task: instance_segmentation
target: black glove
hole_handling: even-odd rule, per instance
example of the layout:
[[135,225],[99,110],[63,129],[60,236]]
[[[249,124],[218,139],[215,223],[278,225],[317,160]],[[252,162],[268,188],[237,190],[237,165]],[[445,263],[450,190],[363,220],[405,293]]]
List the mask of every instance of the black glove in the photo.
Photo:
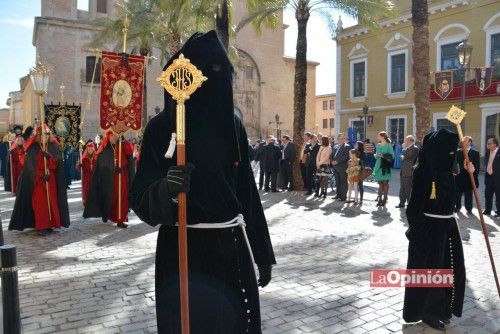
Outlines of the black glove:
[[257,265],[259,273],[258,285],[261,287],[264,287],[268,285],[271,280],[272,276],[272,265]]
[[123,171],[123,167],[115,167],[115,173],[122,173]]
[[41,177],[41,179],[45,181],[49,181],[50,176],[48,175],[50,174],[43,174]]
[[52,155],[47,151],[43,151],[42,153],[43,157],[44,157],[48,159],[52,157]]
[[169,193],[175,196],[182,192],[188,192],[190,187],[190,177],[192,172],[195,168],[193,164],[188,163],[184,166],[174,166],[170,167],[167,173],[166,179]]

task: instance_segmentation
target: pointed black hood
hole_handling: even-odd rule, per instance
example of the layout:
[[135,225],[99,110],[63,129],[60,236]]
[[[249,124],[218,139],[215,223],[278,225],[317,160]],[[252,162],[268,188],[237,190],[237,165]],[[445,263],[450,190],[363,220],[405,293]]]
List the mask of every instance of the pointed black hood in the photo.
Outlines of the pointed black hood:
[[[217,136],[226,142],[223,150],[227,150],[229,158],[234,161],[240,161],[241,159],[234,119],[234,109],[232,84],[233,68],[226,51],[214,30],[206,33],[194,33],[176,54],[165,64],[164,71],[181,54],[199,69],[207,79],[197,91],[186,102],[186,138],[189,142],[190,135],[202,132],[208,135]],[[176,103],[169,94],[164,91],[165,108],[175,125],[175,107]],[[200,131],[200,127],[205,129]]]

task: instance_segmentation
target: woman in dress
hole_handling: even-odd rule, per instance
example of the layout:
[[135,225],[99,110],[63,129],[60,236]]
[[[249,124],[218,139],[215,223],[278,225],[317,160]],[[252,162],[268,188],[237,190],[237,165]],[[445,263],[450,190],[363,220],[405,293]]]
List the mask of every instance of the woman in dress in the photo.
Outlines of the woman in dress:
[[377,206],[385,206],[387,202],[388,193],[389,189],[389,182],[391,179],[391,171],[392,165],[394,158],[394,153],[391,141],[385,131],[383,131],[378,134],[378,140],[379,142],[376,147],[376,161],[373,172],[374,178],[379,185],[378,193]]

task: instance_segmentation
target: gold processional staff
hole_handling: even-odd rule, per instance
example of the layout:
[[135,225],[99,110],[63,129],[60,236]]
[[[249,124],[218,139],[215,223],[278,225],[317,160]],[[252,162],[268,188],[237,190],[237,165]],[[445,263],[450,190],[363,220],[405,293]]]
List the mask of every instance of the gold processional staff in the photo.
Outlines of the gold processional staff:
[[460,141],[463,148],[464,158],[464,162],[467,170],[469,174],[470,180],[473,190],[474,196],[479,214],[482,230],[485,240],[496,285],[498,294],[500,298],[500,287],[495,265],[490,244],[488,235],[488,231],[485,223],[479,198],[479,194],[476,186],[473,174],[469,169],[470,162],[463,138],[463,134],[461,126],[461,121],[465,118],[466,112],[463,110],[455,106],[452,106],[446,116],[448,120],[456,125]]
[[[172,97],[177,102],[176,111],[177,165],[182,166],[186,164],[186,159],[185,140],[186,136],[185,129],[185,102],[207,79],[190,61],[180,54],[179,58],[175,60],[157,79],[160,84]],[[183,334],[189,334],[189,302],[188,279],[187,238],[187,228],[186,193],[178,193],[178,220],[179,271],[180,289],[181,315],[181,326]]]

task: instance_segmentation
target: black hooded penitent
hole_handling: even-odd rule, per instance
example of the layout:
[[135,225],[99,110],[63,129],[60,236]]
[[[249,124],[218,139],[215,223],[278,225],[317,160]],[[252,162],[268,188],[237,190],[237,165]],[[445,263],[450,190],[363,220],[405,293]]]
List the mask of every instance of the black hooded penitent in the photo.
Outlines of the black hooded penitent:
[[[408,258],[407,269],[454,269],[454,288],[405,288],[403,315],[404,320],[408,322],[415,322],[421,320],[424,316],[429,315],[441,320],[449,319],[453,315],[460,317],[462,313],[465,285],[465,273],[463,249],[457,223],[453,215],[455,191],[455,184],[452,172],[458,141],[458,135],[443,129],[436,132],[429,133],[424,139],[422,148],[419,153],[418,166],[414,172],[411,198],[406,212],[409,226],[406,235],[409,240]],[[435,186],[435,199],[431,198],[433,182]]]
[[[266,221],[249,162],[247,137],[241,121],[234,116],[232,88],[232,67],[227,55],[215,32],[199,33],[192,36],[175,56],[167,63],[166,68],[182,53],[209,79],[186,101],[186,159],[196,167],[192,174],[190,190],[187,196],[187,210],[188,224],[225,222],[231,220],[241,213],[244,217],[247,231],[255,261],[261,265],[275,264],[275,260]],[[236,227],[228,229],[188,229],[188,250],[191,333],[261,333],[258,291],[254,271],[241,229]],[[176,165],[176,155],[169,159],[164,157],[172,135],[176,130],[175,117],[175,103],[166,92],[165,97],[165,110],[151,120],[145,130],[140,161],[135,179],[130,192],[130,204],[138,216],[150,225],[162,224],[158,238],[156,264],[156,302],[159,333],[180,333],[177,232],[175,225],[177,218],[177,206],[169,193],[165,177],[169,168]]]

